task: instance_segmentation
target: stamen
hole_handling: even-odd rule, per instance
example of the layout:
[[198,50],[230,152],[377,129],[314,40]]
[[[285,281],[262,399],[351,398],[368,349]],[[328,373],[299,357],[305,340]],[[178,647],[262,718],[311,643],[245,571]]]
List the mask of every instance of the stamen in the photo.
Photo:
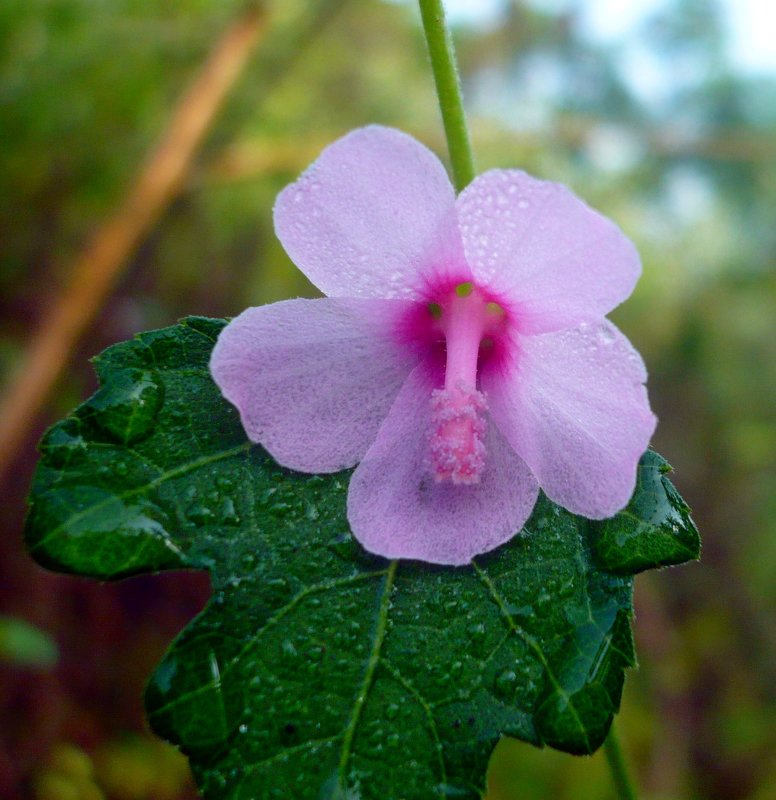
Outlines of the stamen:
[[460,384],[455,389],[435,389],[432,394],[432,431],[430,441],[431,467],[436,482],[451,481],[455,484],[477,484],[485,466],[486,449],[483,440],[487,424],[481,415],[488,408],[484,395],[475,389]]
[[435,319],[440,319],[442,315],[442,307],[439,303],[433,302],[429,302],[427,306],[428,311],[431,316]]
[[477,484],[485,470],[486,450],[484,439],[486,428],[485,413],[487,406],[485,396],[477,389],[480,359],[491,359],[507,323],[507,312],[505,307],[471,281],[464,281],[447,287],[427,304],[428,311],[435,320],[432,327],[437,334],[443,333],[445,342],[445,371],[443,388],[433,391],[431,399],[431,429],[429,437],[429,469],[437,482],[449,481],[455,484]]

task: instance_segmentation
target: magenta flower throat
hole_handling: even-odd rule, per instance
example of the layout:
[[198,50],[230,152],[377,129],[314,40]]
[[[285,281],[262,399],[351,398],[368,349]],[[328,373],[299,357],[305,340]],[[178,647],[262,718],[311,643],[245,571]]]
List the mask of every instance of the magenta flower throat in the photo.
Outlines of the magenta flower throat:
[[457,197],[440,161],[428,149],[398,130],[370,127],[353,131],[327,148],[303,176],[279,195],[275,209],[275,229],[290,258],[327,297],[315,300],[291,300],[246,310],[223,329],[212,355],[210,371],[225,397],[237,407],[249,439],[262,444],[282,466],[305,472],[332,472],[355,466],[348,493],[348,519],[355,536],[368,551],[384,556],[459,566],[505,542],[523,527],[542,488],[550,499],[574,513],[600,520],[624,508],[635,488],[637,464],[656,426],[644,385],[646,373],[641,357],[605,315],[630,295],[641,271],[637,252],[620,230],[565,188],[515,170],[494,170],[481,175]]

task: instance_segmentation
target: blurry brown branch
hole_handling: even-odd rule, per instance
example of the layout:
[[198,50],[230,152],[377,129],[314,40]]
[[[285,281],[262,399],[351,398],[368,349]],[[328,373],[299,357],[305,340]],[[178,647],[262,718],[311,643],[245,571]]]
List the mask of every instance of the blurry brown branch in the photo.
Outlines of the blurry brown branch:
[[8,468],[55,383],[63,371],[79,338],[101,308],[108,294],[116,283],[130,255],[176,194],[196,152],[226,96],[240,75],[265,28],[264,13],[250,7],[224,33],[172,113],[169,123],[159,142],[139,171],[124,199],[111,217],[102,224],[74,262],[69,284],[43,319],[30,344],[0,406],[0,479]]
[[333,135],[327,139],[310,138],[290,139],[286,137],[279,139],[258,138],[225,147],[214,159],[192,178],[187,188],[198,189],[213,183],[228,183],[254,179],[258,176],[282,173],[296,174],[318,156],[321,150],[337,136]]

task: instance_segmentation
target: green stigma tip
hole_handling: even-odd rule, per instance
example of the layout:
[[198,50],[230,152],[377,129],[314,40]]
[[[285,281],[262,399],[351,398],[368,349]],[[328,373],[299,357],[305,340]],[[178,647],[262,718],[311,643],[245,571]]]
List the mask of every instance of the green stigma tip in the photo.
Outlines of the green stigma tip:
[[437,319],[441,318],[442,314],[442,307],[438,303],[432,302],[428,304],[428,310],[430,314],[433,318]]
[[465,282],[460,284],[455,287],[455,291],[458,296],[463,298],[469,296],[472,292],[474,287],[472,282]]

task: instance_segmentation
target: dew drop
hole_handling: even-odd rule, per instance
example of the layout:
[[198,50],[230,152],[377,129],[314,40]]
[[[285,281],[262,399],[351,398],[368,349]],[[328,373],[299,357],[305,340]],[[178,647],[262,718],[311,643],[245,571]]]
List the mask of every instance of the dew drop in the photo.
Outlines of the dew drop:
[[325,652],[325,647],[317,645],[309,649],[307,654],[309,659],[314,662],[318,662],[322,660],[324,656]]
[[598,332],[598,337],[599,341],[608,346],[613,344],[615,340],[615,334],[613,330],[607,326],[602,326]]
[[234,481],[230,478],[226,476],[218,476],[215,481],[215,484],[218,489],[225,492],[231,491],[234,487]]
[[285,658],[290,660],[294,660],[298,657],[298,652],[294,644],[290,639],[287,639],[282,642],[281,646],[281,650]]
[[529,620],[535,613],[533,606],[529,604],[525,605],[507,605],[506,608],[507,613],[512,617],[518,620]]
[[168,407],[167,413],[171,421],[177,424],[181,423],[188,419],[189,414],[189,410],[184,404],[173,404]]
[[181,565],[185,559],[180,549],[172,540],[168,531],[168,519],[164,510],[149,498],[137,496],[130,500],[94,487],[84,487],[82,494],[85,507],[91,510],[63,521],[68,536],[81,540],[81,544],[88,552],[90,540],[99,541],[107,531],[116,536],[116,541],[122,542],[122,546],[100,553],[100,568],[106,575],[121,571],[133,564],[128,553],[143,552],[143,559],[154,565],[170,564]]
[[85,440],[78,431],[78,423],[73,420],[67,420],[66,422],[51,429],[42,442],[41,448],[45,453],[50,464],[56,468],[64,468],[74,456],[86,453],[87,447]]
[[481,641],[485,638],[486,630],[485,626],[482,622],[473,624],[469,628],[469,635],[472,641]]
[[223,524],[231,526],[238,526],[241,520],[239,516],[236,512],[234,503],[232,499],[227,497],[221,502],[220,517]]
[[437,793],[446,798],[464,798],[472,796],[469,787],[460,786],[447,783],[440,783],[435,788]]
[[326,545],[330,550],[343,560],[348,562],[357,561],[361,555],[361,549],[353,536],[348,532],[344,532]]
[[146,438],[153,430],[159,412],[163,403],[163,389],[153,372],[134,369],[127,369],[114,372],[109,383],[102,387],[86,404],[85,413],[110,437],[124,444],[131,444]]
[[186,515],[189,520],[196,525],[201,526],[213,522],[215,516],[212,510],[203,504],[196,503],[187,509]]
[[503,698],[511,697],[515,691],[517,683],[517,674],[512,670],[504,670],[496,676],[494,683],[494,689],[497,695]]
[[449,685],[451,681],[451,675],[445,672],[438,675],[435,682],[438,686],[443,688]]
[[282,577],[266,580],[265,587],[265,597],[268,602],[276,605],[280,605],[286,602],[292,590],[291,586],[288,580]]

